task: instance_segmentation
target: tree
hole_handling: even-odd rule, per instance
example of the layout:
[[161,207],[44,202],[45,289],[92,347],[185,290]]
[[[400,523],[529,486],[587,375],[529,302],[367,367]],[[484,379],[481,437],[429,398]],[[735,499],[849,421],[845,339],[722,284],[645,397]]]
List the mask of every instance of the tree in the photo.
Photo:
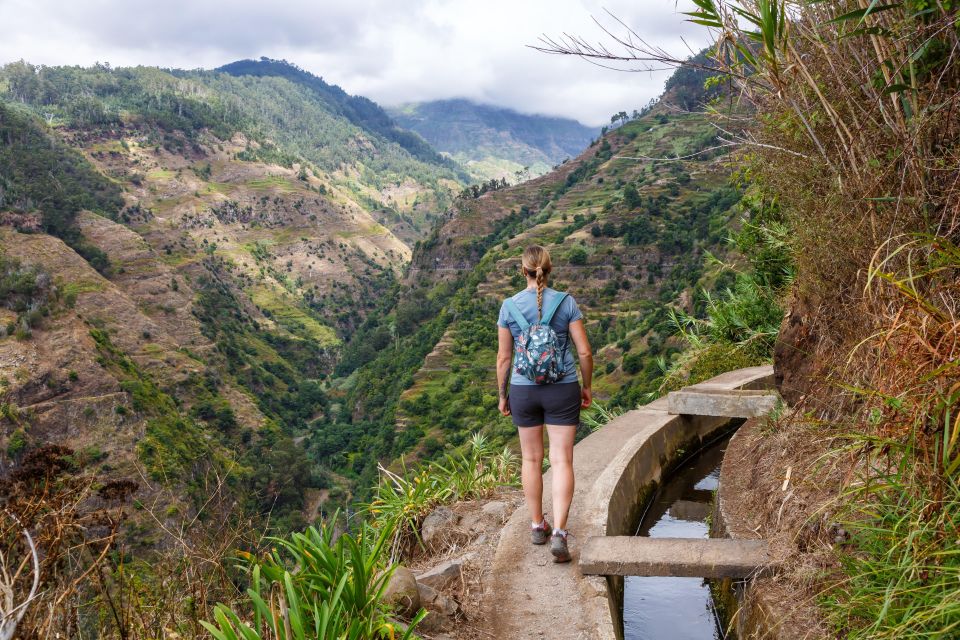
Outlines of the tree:
[[614,125],[619,122],[621,125],[625,123],[629,120],[628,114],[624,111],[620,111],[612,116],[610,121],[612,125]]

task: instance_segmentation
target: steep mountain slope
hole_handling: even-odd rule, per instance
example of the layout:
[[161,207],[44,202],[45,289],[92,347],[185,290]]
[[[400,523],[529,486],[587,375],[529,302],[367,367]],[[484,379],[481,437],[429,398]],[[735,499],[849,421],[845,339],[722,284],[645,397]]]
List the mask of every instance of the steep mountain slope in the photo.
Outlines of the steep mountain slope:
[[[474,429],[508,441],[514,432],[496,413],[492,380],[494,317],[501,298],[518,284],[515,261],[526,242],[549,245],[558,265],[556,284],[578,296],[598,353],[597,396],[628,406],[649,388],[659,372],[656,359],[672,351],[666,305],[696,308],[692,287],[711,283],[702,268],[704,249],[717,250],[739,195],[712,151],[683,162],[648,160],[684,156],[711,147],[715,134],[700,115],[655,113],[626,124],[545,175],[512,187],[451,199],[462,186],[445,166],[424,162],[382,135],[339,114],[323,86],[272,75],[239,75],[147,69],[36,69],[18,63],[0,72],[0,125],[9,124],[5,140],[35,140],[0,157],[0,216],[17,270],[36,269],[59,293],[43,315],[34,303],[4,311],[9,336],[1,340],[14,362],[27,362],[31,348],[71,331],[83,351],[49,356],[55,379],[79,382],[99,366],[111,373],[87,388],[47,387],[45,368],[16,366],[8,370],[3,402],[30,420],[4,421],[0,444],[18,452],[62,428],[66,408],[81,415],[66,441],[77,447],[97,446],[106,429],[101,404],[135,426],[117,442],[116,474],[130,474],[133,464],[145,465],[190,496],[199,471],[183,472],[199,459],[219,470],[233,466],[253,506],[295,520],[304,504],[304,488],[371,488],[379,464],[409,453],[428,456],[460,442]],[[53,201],[28,188],[31,175],[48,175]],[[52,237],[11,235],[44,230],[68,241],[69,247]],[[58,250],[24,250],[40,237]],[[206,448],[187,445],[191,433],[207,442]],[[185,440],[175,436],[183,419]],[[101,279],[90,282],[90,264]]]
[[452,99],[402,105],[389,111],[400,125],[418,133],[438,150],[449,154],[467,168],[473,176],[482,180],[505,177],[514,180],[518,171],[526,177],[538,176],[548,172],[552,166],[580,154],[598,134],[599,130],[585,126],[573,120],[562,118],[521,114],[509,109],[478,104],[462,99]]
[[[444,209],[460,186],[460,176],[436,153],[424,162],[402,146],[367,126],[361,128],[341,113],[344,108],[301,77],[296,81],[276,75],[251,76],[205,71],[167,71],[153,68],[65,67],[36,67],[23,63],[8,64],[0,75],[0,91],[14,101],[29,104],[53,124],[68,124],[88,130],[99,130],[134,121],[155,127],[157,134],[149,142],[172,151],[190,150],[195,131],[206,130],[223,141],[240,132],[245,133],[244,147],[234,151],[237,160],[257,160],[290,168],[297,164],[299,175],[319,178],[319,187],[338,189],[340,195],[370,212],[395,233],[411,242],[426,232],[436,212]],[[303,73],[288,65],[291,74]],[[271,71],[282,63],[272,63]]]
[[[704,251],[725,255],[724,240],[741,195],[729,181],[729,169],[712,150],[685,161],[655,160],[691,155],[713,146],[714,131],[701,114],[666,115],[660,112],[635,120],[608,134],[574,160],[541,177],[519,185],[460,199],[430,237],[417,245],[400,300],[408,301],[382,322],[365,325],[360,332],[372,337],[385,331],[384,322],[404,323],[395,345],[387,335],[383,354],[348,352],[340,367],[359,365],[348,401],[355,424],[366,425],[361,435],[340,434],[339,449],[353,450],[352,437],[375,438],[378,428],[390,451],[428,457],[464,441],[471,431],[480,431],[502,443],[516,435],[511,423],[497,414],[494,369],[496,338],[494,319],[502,299],[524,285],[516,267],[523,247],[534,242],[548,246],[556,263],[554,285],[575,295],[588,318],[587,328],[598,359],[594,387],[599,400],[629,407],[654,387],[661,371],[657,360],[678,349],[668,315],[672,306],[695,312],[704,302],[693,294],[697,287],[713,288],[722,282],[704,269]],[[335,450],[319,431],[311,443],[316,455],[335,455]]]
[[409,260],[411,243],[461,184],[445,162],[419,161],[397,143],[350,123],[311,89],[282,78],[138,69],[35,68],[17,63],[0,69],[0,258],[10,290],[26,292],[2,303],[0,448],[13,460],[46,441],[89,452],[92,462],[115,478],[138,480],[141,467],[154,486],[141,486],[136,498],[145,500],[167,485],[173,514],[198,509],[208,474],[226,478],[245,512],[272,512],[272,522],[282,528],[299,523],[306,493],[331,481],[294,442],[308,429],[327,422],[329,403],[322,381],[330,375],[344,341],[389,297],[400,269]]
[[418,136],[398,126],[380,106],[366,97],[348,95],[340,86],[328,84],[322,79],[288,62],[263,57],[258,60],[240,60],[222,66],[215,70],[237,76],[277,77],[286,79],[311,89],[336,114],[342,116],[371,135],[382,137],[399,145],[415,157],[425,162],[442,165],[454,170],[459,170],[455,163],[446,160]]

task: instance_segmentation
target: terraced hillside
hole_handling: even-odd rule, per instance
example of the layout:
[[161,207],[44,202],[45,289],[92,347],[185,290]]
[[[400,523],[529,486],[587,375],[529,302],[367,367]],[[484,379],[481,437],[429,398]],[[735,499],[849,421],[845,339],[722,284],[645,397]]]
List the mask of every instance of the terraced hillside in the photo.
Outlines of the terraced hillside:
[[523,246],[534,241],[550,246],[557,265],[555,285],[573,292],[584,309],[599,362],[595,387],[599,399],[630,407],[660,375],[657,360],[675,350],[667,309],[698,307],[694,287],[716,284],[703,271],[705,250],[718,252],[740,195],[727,179],[729,168],[710,150],[683,162],[671,159],[709,149],[714,132],[701,115],[655,112],[607,134],[575,159],[517,186],[453,198],[462,188],[457,172],[399,144],[406,138],[364,118],[363,101],[346,101],[323,82],[271,62],[254,73],[172,72],[150,69],[5,67],[0,75],[0,133],[9,144],[0,149],[0,216],[8,280],[32,277],[37,295],[4,304],[2,445],[11,459],[47,441],[98,453],[90,459],[116,477],[151,477],[176,489],[181,511],[189,509],[206,473],[229,473],[248,508],[298,521],[309,493],[342,504],[376,483],[377,466],[405,455],[430,456],[457,445],[476,429],[507,442],[514,430],[496,414],[493,378],[494,317],[502,297],[521,285],[515,262]]
[[417,158],[397,143],[340,115],[309,88],[285,78],[137,69],[33,68],[20,63],[0,69],[0,256],[9,290],[26,292],[1,301],[3,330],[0,340],[0,456],[13,461],[37,446],[52,442],[86,454],[78,459],[113,478],[135,480],[142,501],[163,491],[171,515],[196,510],[209,475],[226,477],[247,512],[271,512],[278,527],[298,522],[305,495],[330,483],[332,470],[319,468],[295,442],[309,431],[332,422],[326,384],[346,340],[389,296],[416,240],[461,183],[445,161]]
[[[714,144],[713,129],[700,114],[669,115],[661,111],[636,120],[603,137],[583,154],[546,175],[516,186],[457,201],[445,220],[415,250],[403,295],[422,300],[420,306],[431,309],[421,325],[420,341],[429,340],[418,369],[408,377],[396,404],[383,399],[371,409],[368,397],[355,396],[359,414],[396,418],[398,450],[426,456],[463,441],[471,431],[482,431],[503,442],[513,438],[514,428],[497,414],[494,375],[496,337],[494,319],[502,299],[524,285],[517,267],[522,248],[533,242],[548,246],[555,260],[554,285],[575,295],[587,317],[589,333],[597,355],[596,395],[601,401],[630,407],[655,386],[661,372],[658,361],[676,349],[669,320],[670,307],[693,311],[704,302],[694,291],[723,284],[703,266],[706,251],[724,256],[726,238],[742,194],[729,180],[731,168],[713,151],[705,151]],[[698,154],[682,162],[674,158]]]

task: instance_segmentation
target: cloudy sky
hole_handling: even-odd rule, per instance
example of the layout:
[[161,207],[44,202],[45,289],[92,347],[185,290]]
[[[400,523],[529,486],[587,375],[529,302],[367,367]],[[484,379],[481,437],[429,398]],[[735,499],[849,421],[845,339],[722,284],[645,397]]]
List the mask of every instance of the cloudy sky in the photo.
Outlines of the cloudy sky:
[[364,95],[386,105],[443,98],[464,97],[525,112],[573,117],[593,126],[606,123],[613,112],[638,108],[660,92],[666,73],[622,73],[600,68],[579,59],[547,55],[527,48],[543,34],[558,36],[570,32],[600,42],[605,36],[590,18],[595,15],[616,31],[618,25],[604,13],[608,9],[650,42],[680,56],[707,43],[703,29],[686,23],[679,11],[689,10],[690,0],[484,0],[256,0],[0,0],[0,24],[4,25],[0,48],[0,63],[23,59],[38,65],[108,63],[117,66],[138,64],[185,68],[211,68],[241,58],[273,57],[287,59],[354,94]]

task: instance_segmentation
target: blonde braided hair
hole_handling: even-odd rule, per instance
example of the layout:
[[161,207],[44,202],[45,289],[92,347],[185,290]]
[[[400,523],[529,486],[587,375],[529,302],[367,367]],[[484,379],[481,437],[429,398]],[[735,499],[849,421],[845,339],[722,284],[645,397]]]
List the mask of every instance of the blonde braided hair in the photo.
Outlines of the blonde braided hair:
[[543,292],[547,285],[547,280],[552,268],[549,252],[543,247],[539,245],[531,245],[524,250],[521,260],[522,268],[526,276],[536,278],[537,290],[537,299],[538,323],[542,316],[542,304]]

